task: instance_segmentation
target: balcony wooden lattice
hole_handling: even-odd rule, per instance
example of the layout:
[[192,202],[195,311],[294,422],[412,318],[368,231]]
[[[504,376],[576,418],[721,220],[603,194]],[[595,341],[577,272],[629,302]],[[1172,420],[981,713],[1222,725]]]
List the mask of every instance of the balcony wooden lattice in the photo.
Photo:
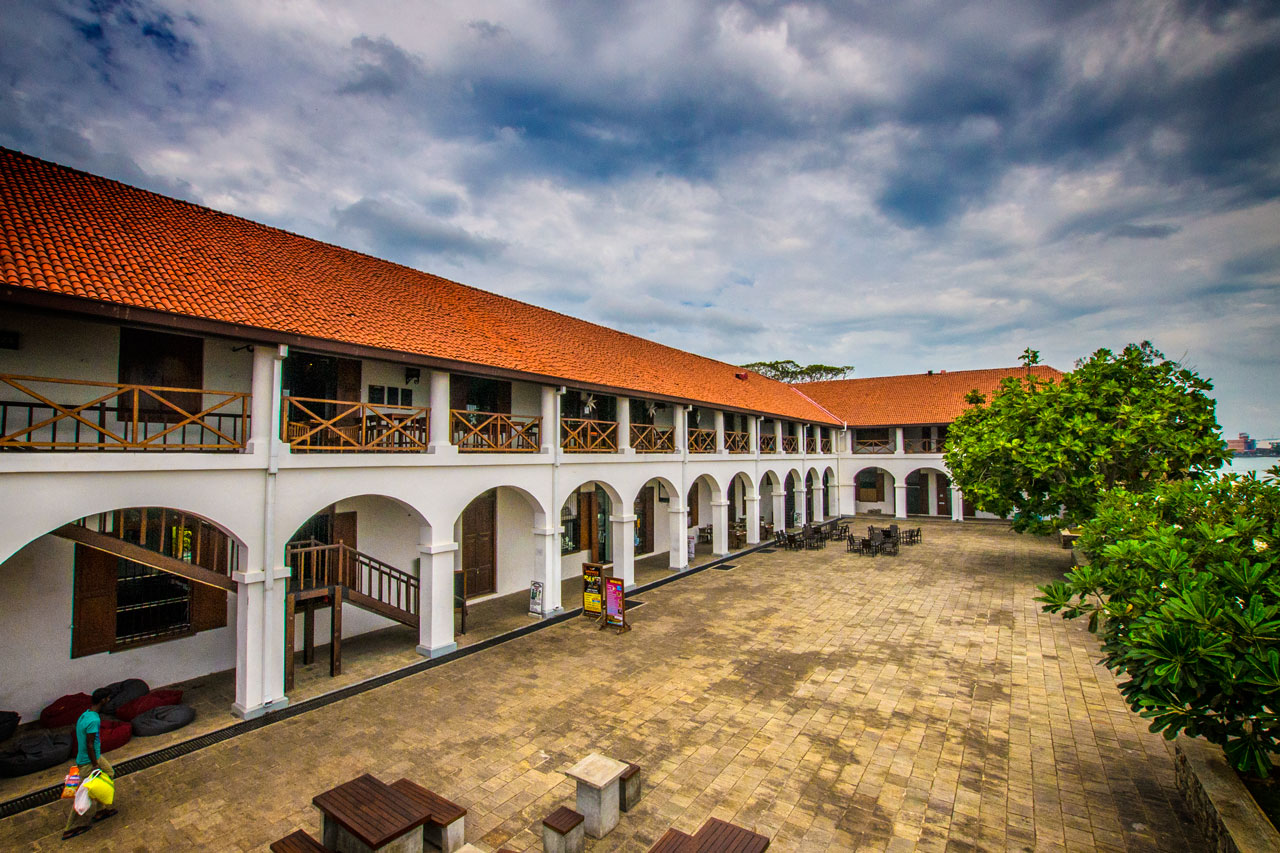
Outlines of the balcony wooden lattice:
[[822,438],[820,442],[820,452],[823,454],[831,454],[833,445],[831,438]]
[[282,438],[296,452],[362,452],[366,451],[387,452],[425,451],[428,447],[429,425],[429,408],[284,396],[282,400],[284,411]]
[[688,429],[688,439],[689,453],[714,453],[716,449],[716,432],[712,429]]
[[667,453],[675,451],[674,428],[662,428],[646,424],[631,424],[631,444],[634,450],[639,453]]
[[943,453],[943,441],[939,439],[924,438],[916,439],[904,439],[904,449],[906,453]]
[[777,437],[773,432],[768,433],[761,433],[759,437],[759,448],[761,453],[777,453]]
[[891,454],[895,452],[894,441],[889,439],[868,439],[853,442],[852,452],[855,454]]
[[784,435],[782,438],[782,452],[788,454],[799,453],[799,441],[797,436],[791,435]]
[[565,452],[582,453],[606,453],[617,452],[618,423],[614,422],[588,419],[562,417],[561,422],[561,447]]
[[805,441],[806,453],[814,454],[818,452],[818,439],[813,436],[808,436]]
[[751,452],[750,443],[750,437],[749,433],[743,432],[725,432],[725,443],[726,451],[730,453],[747,453]]
[[[22,394],[19,400],[0,400],[0,449],[19,450],[236,451],[244,447],[249,421],[249,394],[244,392],[100,382],[16,375],[0,375],[0,394]],[[90,398],[76,402],[56,402],[54,397],[72,395]]]
[[527,416],[471,411],[451,410],[452,442],[460,452],[536,452],[540,449],[541,427],[541,418],[537,416]]

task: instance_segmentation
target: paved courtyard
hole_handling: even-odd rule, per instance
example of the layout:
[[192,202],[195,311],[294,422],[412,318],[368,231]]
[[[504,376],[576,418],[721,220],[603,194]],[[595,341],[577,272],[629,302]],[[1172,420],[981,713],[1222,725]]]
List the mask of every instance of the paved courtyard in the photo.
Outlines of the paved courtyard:
[[593,750],[643,766],[645,797],[606,840],[587,843],[592,851],[643,851],[670,825],[691,832],[713,815],[770,835],[774,850],[1204,850],[1174,787],[1170,750],[1122,702],[1083,625],[1038,612],[1033,588],[1063,572],[1070,556],[1053,542],[1017,536],[999,525],[925,523],[924,542],[895,558],[848,555],[840,542],[818,552],[754,554],[727,571],[707,570],[643,594],[628,634],[596,631],[584,618],[555,626],[120,779],[121,815],[68,843],[58,840],[66,806],[55,803],[0,822],[0,849],[160,851],[171,850],[258,850],[298,827],[319,834],[311,796],[365,771],[389,781],[405,775],[468,807],[467,839],[483,849],[541,850],[540,818],[573,799],[573,785],[560,772]]

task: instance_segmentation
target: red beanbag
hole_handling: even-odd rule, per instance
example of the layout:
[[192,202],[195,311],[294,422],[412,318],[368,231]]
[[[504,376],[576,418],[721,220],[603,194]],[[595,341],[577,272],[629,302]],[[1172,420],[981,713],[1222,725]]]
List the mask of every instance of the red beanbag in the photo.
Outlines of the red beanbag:
[[161,706],[181,704],[183,692],[180,690],[166,689],[153,690],[141,697],[133,700],[118,707],[115,712],[115,716],[122,720],[130,721],[140,714]]
[[42,725],[47,728],[52,728],[74,725],[82,713],[88,710],[91,704],[91,697],[84,693],[76,693],[63,696],[42,710],[40,714],[40,720]]
[[102,754],[127,744],[132,736],[132,725],[128,722],[104,718],[101,720],[99,734]]

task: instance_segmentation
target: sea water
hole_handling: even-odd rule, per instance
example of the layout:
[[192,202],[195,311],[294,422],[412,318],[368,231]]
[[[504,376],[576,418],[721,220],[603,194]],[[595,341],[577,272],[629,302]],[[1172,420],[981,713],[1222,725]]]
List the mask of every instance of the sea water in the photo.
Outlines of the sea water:
[[1268,456],[1258,456],[1256,457],[1235,457],[1220,469],[1223,473],[1233,473],[1242,474],[1251,471],[1257,472],[1259,476],[1268,469],[1280,463],[1280,457]]

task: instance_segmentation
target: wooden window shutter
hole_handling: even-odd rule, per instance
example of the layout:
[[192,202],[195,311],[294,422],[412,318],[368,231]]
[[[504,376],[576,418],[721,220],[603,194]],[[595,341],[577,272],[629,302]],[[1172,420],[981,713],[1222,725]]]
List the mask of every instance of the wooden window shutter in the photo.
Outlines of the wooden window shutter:
[[338,358],[336,362],[336,400],[347,402],[359,402],[362,384],[362,364],[359,360]]
[[75,658],[112,650],[115,646],[118,564],[119,557],[77,544],[75,548],[73,596],[73,628],[71,648],[71,657]]
[[689,494],[689,522],[690,526],[697,526],[699,523],[699,485],[696,481],[691,488]]
[[455,374],[450,376],[450,409],[464,412],[467,408],[470,381],[468,377]]
[[[227,591],[222,589],[191,581],[190,586],[191,595],[190,616],[192,630],[196,632],[227,626]],[[223,573],[231,544],[225,535],[206,525],[200,527],[199,559],[196,563],[212,571]]]
[[578,493],[578,550],[592,550],[592,542],[595,523],[594,514],[594,493],[580,489]]

